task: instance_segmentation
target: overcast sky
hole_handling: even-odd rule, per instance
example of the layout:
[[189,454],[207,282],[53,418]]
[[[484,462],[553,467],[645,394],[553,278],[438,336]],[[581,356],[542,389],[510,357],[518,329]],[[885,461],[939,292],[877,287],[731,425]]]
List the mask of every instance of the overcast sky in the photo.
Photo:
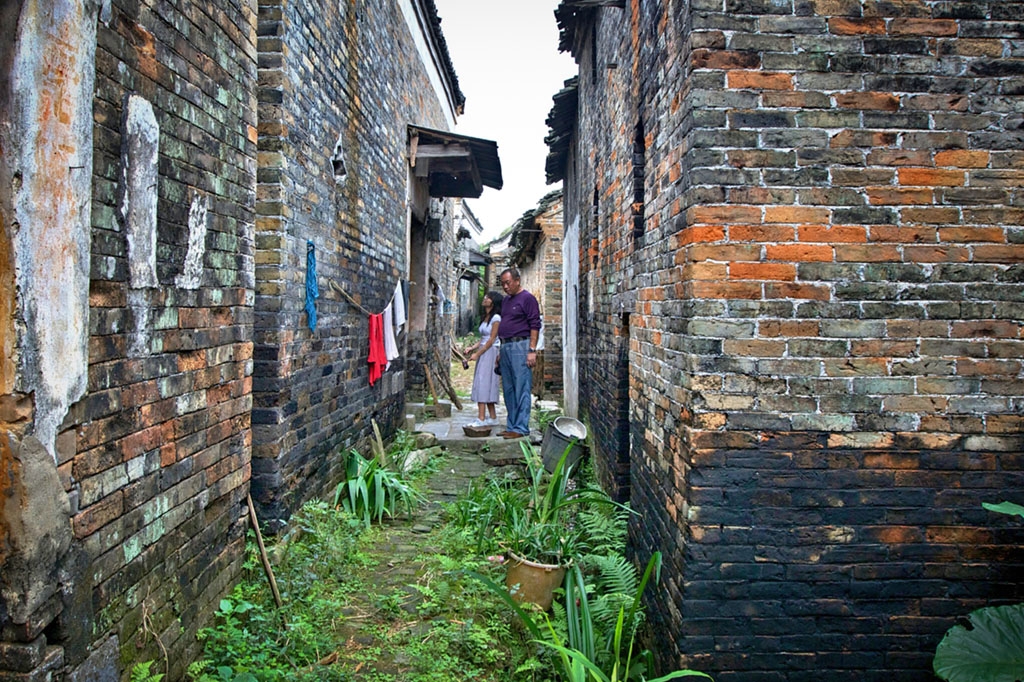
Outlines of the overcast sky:
[[484,241],[494,238],[559,184],[545,185],[544,165],[547,149],[543,138],[549,133],[545,121],[552,106],[552,97],[578,69],[569,54],[558,52],[558,31],[553,12],[559,0],[434,0],[460,87],[466,98],[465,114],[458,118],[455,132],[496,141],[503,172],[504,189],[485,188],[481,198],[466,200],[484,228]]

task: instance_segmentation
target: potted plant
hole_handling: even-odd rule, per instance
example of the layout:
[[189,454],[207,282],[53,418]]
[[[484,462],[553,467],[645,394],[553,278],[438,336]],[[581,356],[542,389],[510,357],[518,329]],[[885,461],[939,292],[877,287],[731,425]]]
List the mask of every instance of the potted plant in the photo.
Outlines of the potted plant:
[[567,463],[573,447],[566,448],[549,477],[540,456],[525,440],[521,444],[527,468],[526,485],[518,505],[509,505],[497,522],[496,535],[507,556],[506,586],[516,601],[534,603],[544,610],[550,608],[553,590],[560,586],[567,566],[583,541],[579,525],[574,523],[574,514],[584,504],[616,505],[603,490],[591,487],[578,487],[572,476],[573,466]]

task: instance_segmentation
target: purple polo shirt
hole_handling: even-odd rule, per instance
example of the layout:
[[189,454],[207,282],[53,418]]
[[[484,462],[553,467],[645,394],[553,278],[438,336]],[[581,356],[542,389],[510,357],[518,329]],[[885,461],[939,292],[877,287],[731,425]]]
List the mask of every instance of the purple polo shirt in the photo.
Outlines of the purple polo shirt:
[[529,292],[523,289],[516,294],[505,298],[502,303],[501,321],[499,325],[498,335],[500,339],[506,339],[510,337],[529,337],[531,329],[540,330],[541,324],[539,305],[535,297]]

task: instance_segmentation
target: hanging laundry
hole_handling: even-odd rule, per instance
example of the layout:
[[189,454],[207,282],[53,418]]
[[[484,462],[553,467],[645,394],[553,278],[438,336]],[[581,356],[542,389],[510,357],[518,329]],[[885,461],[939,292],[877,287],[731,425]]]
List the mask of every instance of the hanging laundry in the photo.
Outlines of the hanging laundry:
[[368,355],[369,371],[369,382],[372,387],[382,375],[387,363],[383,334],[383,314],[370,314],[369,319],[369,351]]
[[313,241],[307,239],[307,265],[305,285],[306,290],[305,303],[305,310],[307,313],[307,320],[310,331],[315,331],[317,323],[317,310],[315,301],[320,297],[318,286],[316,268],[315,246]]
[[395,331],[393,311],[393,303],[390,303],[384,310],[382,314],[383,318],[383,331],[385,354],[388,367],[391,362],[399,357],[399,353],[395,335]]
[[407,321],[405,299],[405,294],[402,280],[398,280],[393,294],[392,301],[394,317],[394,326],[399,334]]

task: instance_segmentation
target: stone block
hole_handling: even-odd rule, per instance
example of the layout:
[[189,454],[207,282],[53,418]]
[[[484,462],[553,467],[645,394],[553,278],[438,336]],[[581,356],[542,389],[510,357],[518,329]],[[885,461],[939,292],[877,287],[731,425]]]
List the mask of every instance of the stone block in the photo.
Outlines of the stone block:
[[44,659],[47,647],[45,636],[41,635],[29,643],[5,642],[0,642],[0,671],[4,671],[24,673],[29,672],[40,666]]

